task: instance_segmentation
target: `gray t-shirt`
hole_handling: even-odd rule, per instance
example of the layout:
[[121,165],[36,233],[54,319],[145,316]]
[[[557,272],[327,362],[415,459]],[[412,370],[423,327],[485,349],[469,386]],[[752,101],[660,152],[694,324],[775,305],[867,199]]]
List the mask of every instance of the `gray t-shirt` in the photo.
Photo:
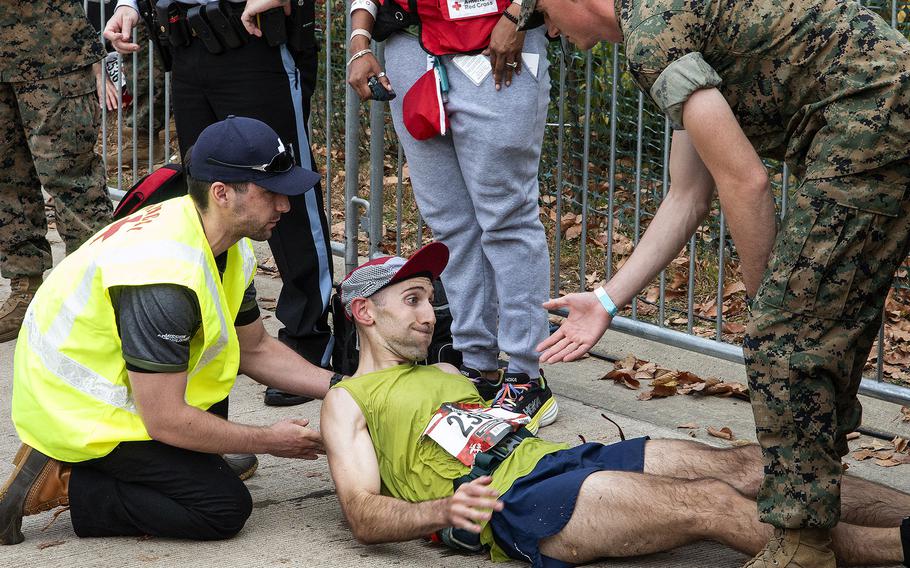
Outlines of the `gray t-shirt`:
[[[191,289],[175,284],[155,284],[139,286],[124,286],[111,288],[111,299],[122,344],[122,353],[128,370],[147,373],[169,373],[188,370],[190,341],[201,327],[201,311],[195,294]],[[239,312],[234,322],[235,327],[247,325],[256,321],[259,317],[255,285],[251,282],[245,291]],[[219,272],[223,272],[226,256],[221,255],[216,260]]]

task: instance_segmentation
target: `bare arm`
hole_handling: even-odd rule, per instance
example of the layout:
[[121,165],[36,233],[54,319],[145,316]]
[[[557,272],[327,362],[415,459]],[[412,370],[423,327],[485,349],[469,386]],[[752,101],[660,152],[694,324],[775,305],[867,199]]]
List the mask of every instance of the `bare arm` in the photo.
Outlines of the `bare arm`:
[[676,131],[673,136],[669,164],[671,184],[666,196],[630,258],[605,286],[605,290],[619,307],[627,305],[662,270],[670,264],[708,214],[714,189],[714,181],[693,147],[686,131]]
[[166,444],[190,450],[209,453],[269,453],[277,456],[316,459],[319,453],[324,453],[321,437],[317,431],[307,428],[308,420],[286,420],[267,427],[250,426],[233,423],[213,414],[188,405],[185,400],[187,373],[143,373],[128,371],[133,394],[139,414],[151,438]]
[[772,249],[776,233],[776,213],[767,172],[760,158],[743,132],[725,99],[717,89],[703,89],[693,93],[683,107],[683,120],[695,148],[716,182],[719,199],[738,252],[746,291],[749,296],[755,296]]
[[271,336],[265,331],[261,319],[250,324],[236,328],[241,347],[240,372],[265,385],[278,388],[283,391],[322,399],[328,390],[332,372],[309,363],[294,351]]
[[[685,131],[676,131],[673,136],[669,163],[671,186],[644,235],[628,260],[604,288],[619,309],[625,306],[662,270],[673,260],[708,213],[715,183]],[[600,338],[613,320],[592,292],[567,295],[543,304],[546,309],[569,308],[569,315],[558,331],[537,347],[543,363],[574,360],[586,353]]]
[[324,432],[329,465],[341,506],[355,537],[362,543],[373,543],[403,541],[422,537],[447,527],[453,526],[479,532],[481,527],[475,523],[489,520],[492,510],[501,510],[503,504],[497,500],[497,492],[488,486],[490,478],[482,478],[461,486],[456,494],[446,498],[416,503],[380,495],[380,476],[378,464],[364,416],[353,398],[344,389],[334,389],[327,395],[323,404],[320,423]]

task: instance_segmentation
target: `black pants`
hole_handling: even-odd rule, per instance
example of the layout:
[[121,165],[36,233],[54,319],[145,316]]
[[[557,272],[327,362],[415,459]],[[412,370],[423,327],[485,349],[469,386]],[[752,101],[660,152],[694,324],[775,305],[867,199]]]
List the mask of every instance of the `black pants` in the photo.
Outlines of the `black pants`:
[[230,538],[242,529],[252,510],[250,493],[220,455],[189,451],[153,441],[123,442],[105,457],[73,465],[69,489],[72,524],[77,535],[81,537],[126,536],[146,535],[197,540],[213,540]]
[[[298,164],[314,169],[306,127],[310,110],[310,97],[314,89],[317,63],[315,52],[307,54],[293,53],[284,46],[270,47],[260,38],[251,36],[244,46],[215,55],[208,52],[200,41],[194,39],[189,46],[173,48],[172,90],[178,140],[183,156],[204,128],[230,115],[245,116],[258,119],[270,125],[284,141],[294,144]],[[269,241],[283,284],[275,314],[285,327],[281,332],[281,338],[314,364],[327,366],[331,348],[327,317],[332,281],[332,261],[321,188],[317,186],[314,190],[290,199],[291,210],[282,216]]]
[[[146,535],[197,540],[215,540],[229,538],[241,530],[252,511],[252,501],[248,490],[220,455],[202,453],[178,448],[154,441],[121,442],[108,456],[73,465],[69,488],[72,525],[79,537],[130,536]],[[227,400],[212,406],[210,411],[223,417],[227,416]]]

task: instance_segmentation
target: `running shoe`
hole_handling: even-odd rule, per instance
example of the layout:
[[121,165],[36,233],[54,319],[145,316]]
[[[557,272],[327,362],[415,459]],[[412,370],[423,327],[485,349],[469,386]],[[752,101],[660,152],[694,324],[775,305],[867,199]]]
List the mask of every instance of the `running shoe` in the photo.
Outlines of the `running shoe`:
[[526,373],[517,373],[507,372],[503,374],[502,385],[492,404],[509,411],[528,415],[532,419],[526,428],[536,435],[539,428],[551,424],[556,420],[558,413],[558,405],[542,374],[539,378],[531,379]]
[[469,379],[474,384],[483,400],[489,403],[492,402],[500,390],[502,382],[502,373],[500,373],[494,382],[484,377],[481,371],[476,369],[461,365],[459,369],[462,375]]

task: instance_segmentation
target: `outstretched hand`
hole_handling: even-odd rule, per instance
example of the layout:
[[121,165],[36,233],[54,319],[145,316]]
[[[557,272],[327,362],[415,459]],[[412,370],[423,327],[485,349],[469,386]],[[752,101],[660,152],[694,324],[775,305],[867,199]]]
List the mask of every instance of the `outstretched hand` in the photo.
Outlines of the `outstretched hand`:
[[493,479],[488,476],[484,476],[461,485],[451,498],[446,499],[446,521],[449,526],[467,530],[478,534],[482,529],[480,523],[490,520],[493,512],[503,510],[504,503],[498,500],[499,494],[497,490],[489,486]]
[[568,316],[557,331],[537,346],[536,350],[541,353],[540,363],[551,363],[576,360],[588,352],[602,336],[611,324],[612,318],[602,305],[593,292],[573,293],[544,303],[543,307],[548,310],[563,308],[569,310]]

